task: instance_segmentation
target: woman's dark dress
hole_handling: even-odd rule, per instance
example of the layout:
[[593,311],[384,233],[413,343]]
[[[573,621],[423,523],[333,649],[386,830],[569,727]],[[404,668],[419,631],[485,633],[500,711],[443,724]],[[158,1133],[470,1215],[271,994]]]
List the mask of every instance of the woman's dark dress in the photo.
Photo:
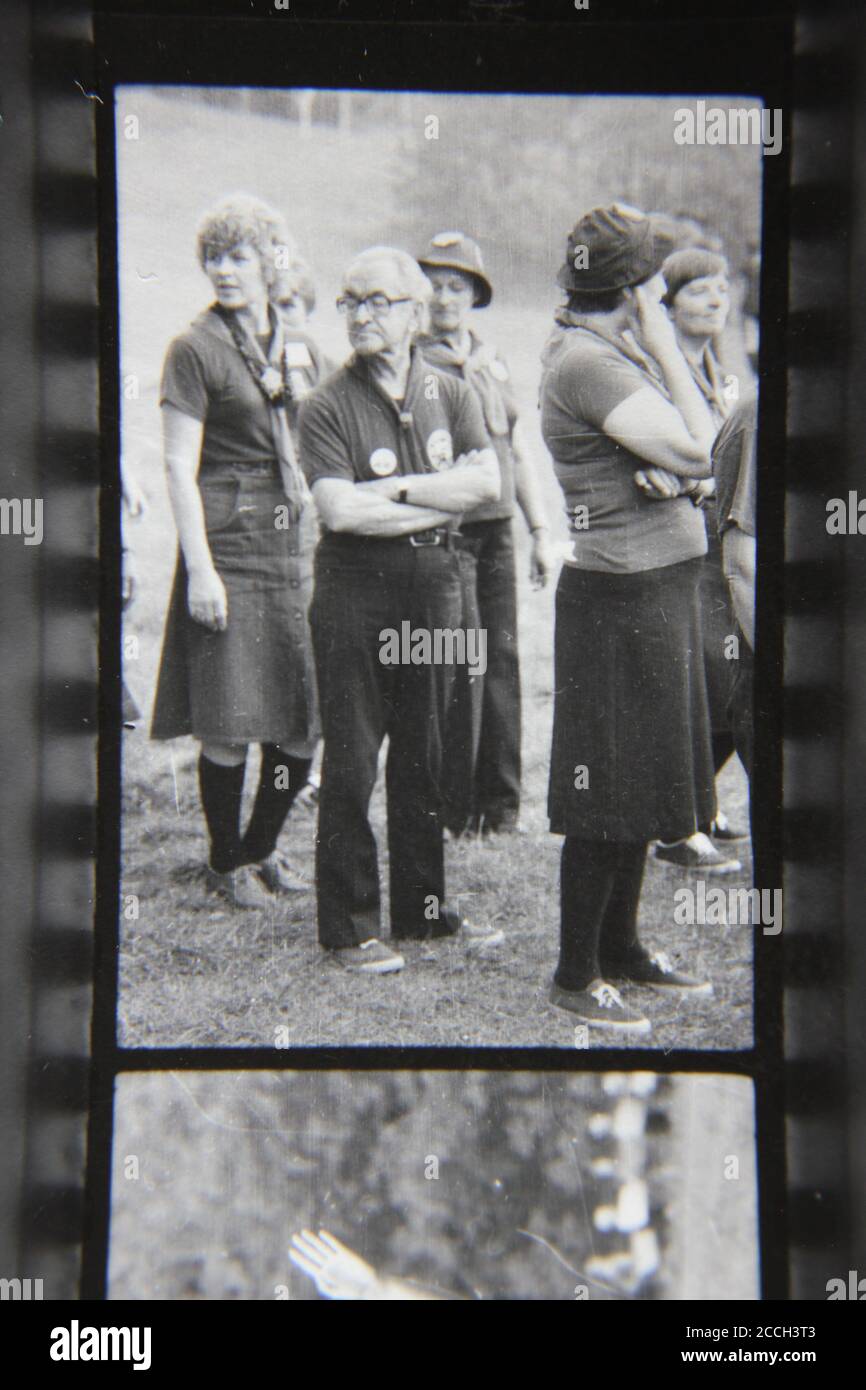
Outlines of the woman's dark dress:
[[[158,740],[191,734],[205,742],[278,744],[291,756],[311,756],[319,734],[314,669],[307,614],[312,594],[312,557],[318,535],[313,504],[309,502],[298,522],[290,524],[274,447],[268,408],[220,317],[211,308],[170,345],[165,362],[160,400],[205,423],[198,483],[211,555],[228,594],[228,625],[224,632],[213,632],[191,619],[187,604],[187,571],[180,553],[166,624],[151,733]],[[287,362],[300,393],[317,382],[322,370],[321,354],[304,334],[286,329]]]

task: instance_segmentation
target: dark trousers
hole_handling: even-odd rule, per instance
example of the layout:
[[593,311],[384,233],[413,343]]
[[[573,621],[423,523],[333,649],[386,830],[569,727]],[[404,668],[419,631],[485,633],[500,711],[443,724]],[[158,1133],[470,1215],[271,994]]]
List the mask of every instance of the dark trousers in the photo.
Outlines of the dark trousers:
[[470,676],[466,667],[457,668],[447,734],[443,778],[446,824],[455,833],[487,826],[493,829],[518,819],[521,777],[521,704],[518,650],[515,554],[511,520],[505,519],[466,524],[462,529],[461,572],[464,610],[463,627],[487,630],[487,668],[484,675]]
[[421,938],[452,933],[457,925],[444,908],[444,858],[441,819],[441,768],[444,728],[455,667],[442,664],[384,664],[380,658],[386,628],[399,632],[407,620],[414,630],[454,629],[460,625],[461,606],[458,553],[443,545],[414,548],[405,541],[326,537],[318,551],[310,621],[316,660],[324,744],[316,855],[319,937],[322,945],[332,949],[355,946],[380,934],[380,894],[377,848],[368,813],[384,737],[389,739],[386,774],[391,919],[393,936]]

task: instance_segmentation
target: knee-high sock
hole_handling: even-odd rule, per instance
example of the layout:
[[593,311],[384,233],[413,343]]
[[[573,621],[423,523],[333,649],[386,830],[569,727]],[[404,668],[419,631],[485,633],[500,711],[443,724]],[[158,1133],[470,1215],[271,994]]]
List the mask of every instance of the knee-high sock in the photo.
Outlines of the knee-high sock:
[[561,861],[561,919],[560,956],[554,982],[565,990],[581,990],[601,974],[599,959],[599,940],[607,906],[615,885],[620,846],[606,841],[586,841],[568,835],[563,842]]
[[626,966],[636,958],[646,954],[638,938],[637,919],[647,849],[644,843],[634,844],[625,843],[620,845],[614,885],[608,900],[601,926],[599,941],[599,961],[603,978],[615,975],[617,966]]
[[225,873],[236,867],[240,861],[240,815],[246,762],[230,766],[222,766],[211,761],[202,754],[199,759],[198,769],[200,794],[210,839],[210,865],[216,872]]
[[260,779],[252,812],[241,846],[241,863],[256,863],[265,859],[275,848],[284,823],[296,795],[306,783],[312,759],[301,759],[289,756],[276,744],[262,744]]

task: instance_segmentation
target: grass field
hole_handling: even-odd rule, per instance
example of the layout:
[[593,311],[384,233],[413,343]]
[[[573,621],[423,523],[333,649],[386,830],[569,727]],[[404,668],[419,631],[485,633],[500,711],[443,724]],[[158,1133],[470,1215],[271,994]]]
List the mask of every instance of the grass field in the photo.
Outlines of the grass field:
[[[222,908],[204,893],[200,870],[207,851],[196,781],[197,746],[191,739],[156,745],[141,728],[125,736],[123,787],[123,900],[119,1036],[126,1046],[288,1045],[571,1046],[575,1035],[568,1016],[552,1008],[545,998],[557,955],[559,838],[549,834],[544,813],[552,704],[552,591],[533,592],[526,583],[521,592],[520,619],[524,704],[524,811],[528,835],[447,846],[448,893],[476,920],[500,923],[508,935],[507,946],[496,961],[469,961],[450,943],[409,944],[405,973],[372,980],[347,975],[316,946],[314,895],[289,899],[271,916]],[[751,1045],[752,930],[747,927],[685,927],[673,925],[674,891],[685,881],[676,870],[649,859],[640,913],[645,941],[715,981],[712,999],[685,1003],[640,991],[654,1026],[646,1046],[737,1049]],[[150,688],[158,649],[159,612],[146,588],[130,615],[129,630],[141,633],[138,662],[128,664],[142,702],[143,661],[148,657]],[[312,875],[315,822],[297,809],[287,823],[281,846]],[[723,805],[737,822],[747,819],[745,776],[734,760],[720,778]],[[384,803],[380,778],[372,805],[385,874]],[[250,798],[258,779],[252,758],[246,780]],[[129,894],[138,898],[138,918],[127,901]],[[155,528],[152,512],[142,527]]]

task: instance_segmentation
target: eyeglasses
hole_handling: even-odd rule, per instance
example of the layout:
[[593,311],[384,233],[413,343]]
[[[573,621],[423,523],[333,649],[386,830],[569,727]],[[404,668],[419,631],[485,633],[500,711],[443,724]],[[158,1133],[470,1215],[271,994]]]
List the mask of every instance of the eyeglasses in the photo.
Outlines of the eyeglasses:
[[387,316],[392,306],[399,303],[411,302],[411,297],[390,298],[382,292],[377,292],[360,298],[351,294],[345,294],[336,299],[336,307],[340,313],[347,316],[356,314],[362,306],[366,306],[371,315],[377,318],[383,318]]

